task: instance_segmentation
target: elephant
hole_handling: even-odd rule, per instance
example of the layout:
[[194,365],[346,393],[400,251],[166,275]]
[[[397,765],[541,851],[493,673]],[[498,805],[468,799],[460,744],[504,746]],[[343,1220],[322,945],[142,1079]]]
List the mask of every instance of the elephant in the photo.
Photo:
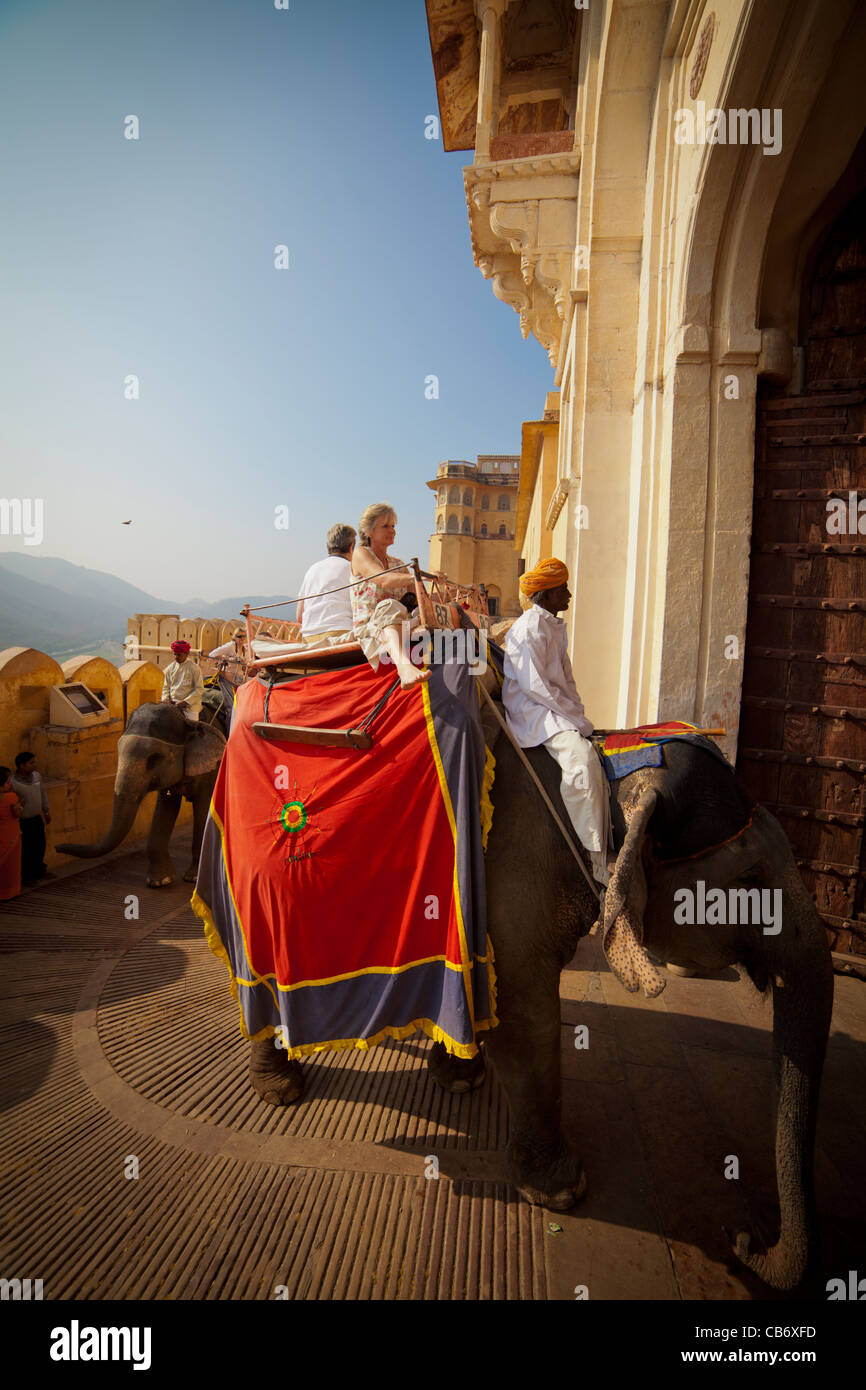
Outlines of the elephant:
[[182,879],[195,882],[200,850],[212,794],[226,741],[219,729],[207,723],[190,720],[175,706],[168,701],[143,704],[133,711],[118,742],[118,760],[111,825],[104,839],[93,845],[64,843],[56,847],[64,853],[87,859],[104,855],[119,845],[128,834],[144,796],[155,789],[158,794],[147,845],[148,865],[146,882],[149,887],[158,888],[172,884],[176,873],[169,851],[169,841],[184,797],[193,804],[193,837],[191,862]]
[[[778,1240],[768,1249],[755,1248],[749,1231],[731,1237],[735,1256],[771,1287],[788,1291],[800,1283],[815,1260],[817,1241],[813,1164],[819,1086],[830,1023],[833,991],[832,960],[824,926],[798,872],[786,836],[776,820],[747,797],[730,766],[698,744],[674,741],[662,744],[662,765],[634,772],[611,784],[611,811],[617,850],[616,864],[600,915],[596,896],[509,742],[498,738],[493,796],[494,814],[485,857],[488,927],[496,962],[499,1025],[484,1035],[484,1048],[469,1062],[448,1055],[440,1042],[433,1045],[428,1064],[432,1078],[449,1091],[467,1090],[483,1083],[486,1051],[507,1094],[511,1120],[506,1175],[527,1201],[556,1211],[569,1209],[587,1188],[582,1162],[564,1139],[561,1125],[560,976],[582,935],[602,929],[609,963],[627,989],[657,994],[665,984],[647,952],[685,974],[742,964],[759,991],[772,991],[774,1072],[776,1084],[775,1149],[780,1221]],[[738,925],[679,925],[681,890],[696,888],[699,879],[705,887],[755,889],[781,893],[781,927],[765,931],[761,922]],[[248,1070],[253,1087],[270,1105],[295,1103],[303,1093],[303,1068],[266,1039],[251,1042]],[[559,793],[559,769],[543,748],[527,750],[531,764],[566,826],[570,823]]]

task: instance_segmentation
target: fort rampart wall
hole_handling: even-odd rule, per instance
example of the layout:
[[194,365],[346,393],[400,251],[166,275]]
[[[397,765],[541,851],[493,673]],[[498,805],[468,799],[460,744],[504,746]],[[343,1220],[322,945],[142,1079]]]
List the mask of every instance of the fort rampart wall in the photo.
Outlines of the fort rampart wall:
[[[0,763],[14,769],[15,754],[27,748],[34,754],[48,797],[51,814],[46,861],[51,869],[72,861],[53,847],[60,842],[88,843],[101,839],[110,825],[117,760],[117,745],[131,712],[141,704],[160,700],[164,669],[172,654],[148,650],[182,636],[196,651],[208,651],[230,637],[240,619],[181,619],[179,615],[136,615],[128,621],[128,631],[141,641],[137,655],[118,667],[105,658],[82,654],[60,663],[39,649],[17,646],[0,651]],[[102,703],[106,712],[84,728],[51,722],[51,689],[74,683],[84,684]],[[145,796],[127,841],[147,837],[154,807],[156,792]],[[191,820],[191,805],[183,802],[178,825]]]

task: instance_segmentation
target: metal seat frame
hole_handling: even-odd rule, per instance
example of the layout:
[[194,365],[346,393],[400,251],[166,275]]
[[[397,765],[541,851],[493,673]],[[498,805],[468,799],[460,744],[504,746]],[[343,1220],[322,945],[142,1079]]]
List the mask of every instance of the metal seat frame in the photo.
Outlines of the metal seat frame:
[[[486,629],[491,625],[486,598],[476,586],[460,586],[420,570],[417,557],[407,563],[412,573],[420,622],[415,632],[432,632],[435,628],[457,629],[468,619],[475,626]],[[267,717],[268,698],[274,682],[271,678],[265,704],[265,720],[253,722],[252,728],[257,735],[271,741],[297,742],[321,746],[344,747],[368,751],[374,743],[369,728],[380,709],[399,684],[399,679],[358,727],[343,729],[292,725],[269,721]],[[288,679],[356,666],[365,660],[360,644],[356,640],[320,649],[313,648],[274,656],[248,660],[247,675],[284,673]],[[259,617],[246,605],[241,611],[247,626],[247,652],[253,657],[253,622]],[[431,583],[431,593],[425,586],[425,579]]]

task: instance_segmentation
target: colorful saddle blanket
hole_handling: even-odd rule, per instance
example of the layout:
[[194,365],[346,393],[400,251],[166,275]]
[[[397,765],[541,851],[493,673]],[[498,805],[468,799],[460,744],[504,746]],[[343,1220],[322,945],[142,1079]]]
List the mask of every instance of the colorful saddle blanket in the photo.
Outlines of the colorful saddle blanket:
[[237,691],[231,730],[206,825],[193,906],[203,922],[210,947],[228,968],[244,1037],[279,1035],[279,1044],[294,1058],[327,1049],[367,1048],[387,1037],[403,1038],[420,1029],[462,1058],[476,1055],[478,1033],[495,1025],[495,980],[487,931],[480,803],[485,750],[475,683],[465,662],[434,666],[429,683],[392,693],[372,725],[373,747],[368,750],[262,739],[250,727],[257,721],[332,728],[356,727],[395,683],[393,666],[381,664],[377,673],[367,666],[307,676],[272,688],[262,679],[251,679]]
[[696,732],[696,726],[679,720],[608,733],[599,744],[605,771],[609,781],[616,781],[642,768],[660,766],[663,759],[662,744],[675,739],[684,740],[702,747],[727,763],[723,753],[709,738]]

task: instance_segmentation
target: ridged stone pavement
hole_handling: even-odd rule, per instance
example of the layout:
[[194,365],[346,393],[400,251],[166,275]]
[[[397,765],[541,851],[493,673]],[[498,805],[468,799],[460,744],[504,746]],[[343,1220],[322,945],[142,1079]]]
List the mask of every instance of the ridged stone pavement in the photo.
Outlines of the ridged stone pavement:
[[[224,969],[208,951],[184,883],[158,892],[145,889],[143,855],[132,851],[52,880],[0,907],[0,957],[3,965],[0,1276],[42,1279],[45,1299],[263,1299],[286,1292],[291,1299],[575,1299],[747,1299],[774,1296],[729,1260],[724,1231],[773,1214],[769,1007],[733,971],[714,981],[672,978],[654,1002],[627,995],[607,971],[594,938],[584,941],[562,981],[562,1039],[565,1123],[588,1164],[589,1194],[565,1216],[528,1207],[502,1179],[508,1107],[493,1074],[473,1095],[448,1096],[428,1080],[422,1036],[360,1052],[329,1053],[305,1063],[307,1090],[301,1103],[286,1110],[265,1107],[247,1085],[245,1044]],[[822,1104],[817,1172],[827,1278],[853,1267],[864,1246],[863,1154],[866,1149],[866,984],[839,977]],[[723,1176],[731,1154],[739,1158],[740,1179]],[[589,1046],[575,1048],[575,1028],[587,1025]],[[137,895],[139,916],[130,920],[129,894]]]

